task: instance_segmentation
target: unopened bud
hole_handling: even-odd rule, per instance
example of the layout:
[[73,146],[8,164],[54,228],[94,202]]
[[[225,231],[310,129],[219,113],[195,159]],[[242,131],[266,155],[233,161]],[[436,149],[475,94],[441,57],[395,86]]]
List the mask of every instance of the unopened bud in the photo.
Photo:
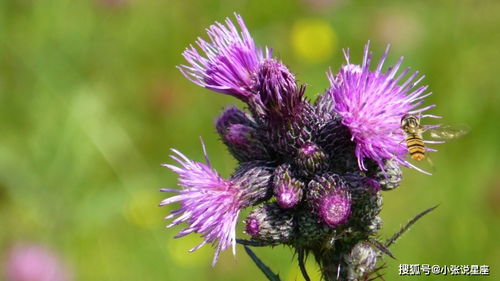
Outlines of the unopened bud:
[[250,235],[252,239],[273,245],[278,244],[286,244],[294,237],[294,222],[292,213],[282,209],[275,203],[266,203],[259,206],[250,213],[245,222],[246,224],[246,233]]
[[328,168],[328,160],[326,155],[320,147],[315,144],[311,142],[307,142],[299,149],[297,155],[295,159],[295,163],[297,166],[299,171],[305,176],[313,175],[319,171],[324,170]]
[[350,224],[355,230],[365,234],[367,236],[375,233],[380,228],[381,222],[380,217],[378,217],[382,207],[382,197],[379,191],[380,187],[377,181],[375,181],[371,178],[364,177],[356,174],[346,174],[344,177],[349,186],[350,191],[353,204],[352,205],[352,217]]
[[238,188],[244,191],[242,197],[244,195],[243,202],[245,202],[244,207],[254,205],[270,198],[271,194],[271,180],[273,172],[273,169],[268,166],[266,162],[258,161],[254,161],[250,162],[247,162],[239,167],[232,176],[231,179],[232,184]]
[[308,245],[316,243],[329,232],[330,228],[322,222],[318,220],[317,216],[310,210],[304,210],[296,216],[298,233],[297,236],[296,243],[302,245]]
[[216,122],[216,128],[222,140],[226,145],[231,153],[241,162],[256,160],[263,160],[270,159],[267,150],[264,146],[258,133],[257,125],[252,121],[248,115],[234,107],[230,107],[225,110]]
[[287,67],[280,62],[273,59],[268,59],[263,62],[259,68],[256,75],[253,91],[258,94],[255,100],[251,101],[251,106],[255,107],[255,111],[260,114],[264,114],[268,118],[281,118],[286,117],[290,113],[294,106],[300,102],[301,96],[296,95],[298,93],[294,74],[289,71]]
[[402,172],[399,164],[395,161],[386,161],[384,165],[384,171],[380,170],[376,173],[375,178],[379,183],[382,190],[386,191],[396,189],[399,185],[402,178]]
[[375,268],[377,261],[378,253],[369,243],[362,241],[355,245],[350,252],[350,253],[345,256],[344,259],[347,264],[348,274],[348,280],[366,280],[361,278],[363,278],[368,276]]
[[278,204],[281,208],[286,209],[293,208],[299,203],[302,198],[304,184],[300,181],[293,178],[291,172],[289,164],[283,164],[277,168],[274,172],[273,190]]

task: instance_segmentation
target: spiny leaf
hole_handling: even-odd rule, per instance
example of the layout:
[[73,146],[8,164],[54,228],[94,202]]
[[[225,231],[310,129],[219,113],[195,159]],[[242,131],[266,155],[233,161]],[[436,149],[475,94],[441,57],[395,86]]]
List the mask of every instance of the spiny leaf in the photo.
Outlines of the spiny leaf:
[[250,246],[259,247],[268,246],[268,244],[263,244],[265,243],[255,241],[240,239],[236,239],[236,242],[239,244],[246,246]]
[[[386,265],[384,264],[378,267],[364,278],[365,281],[373,281],[379,279],[385,281],[384,276],[383,278],[383,274],[381,271],[386,268]],[[374,275],[376,276],[371,276]]]
[[270,281],[281,281],[280,276],[272,272],[270,268],[261,261],[249,247],[245,246],[244,245],[245,250],[254,262],[264,274],[268,279]]
[[427,209],[418,214],[405,225],[396,233],[390,238],[386,241],[385,246],[387,248],[388,248],[415,223],[417,221],[422,217],[430,212],[439,206],[440,205],[435,206]]
[[369,239],[371,240],[367,241],[383,253],[394,259],[396,259],[395,257],[389,249],[380,242],[379,241],[374,239]]
[[310,277],[309,277],[305,267],[305,260],[304,251],[303,249],[299,249],[298,252],[298,261],[300,270],[305,280],[306,281],[310,281]]

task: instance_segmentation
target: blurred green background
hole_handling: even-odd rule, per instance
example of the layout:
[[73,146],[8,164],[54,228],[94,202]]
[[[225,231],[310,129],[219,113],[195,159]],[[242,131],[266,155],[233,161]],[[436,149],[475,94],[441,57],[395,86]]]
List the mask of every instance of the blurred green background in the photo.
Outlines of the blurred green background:
[[[445,116],[443,123],[467,124],[473,129],[467,136],[440,146],[438,153],[432,154],[435,169],[433,177],[406,169],[401,188],[385,194],[381,237],[388,237],[415,214],[438,203],[440,207],[415,225],[392,249],[398,260],[387,260],[386,280],[398,279],[398,264],[485,264],[490,266],[492,277],[472,279],[497,279],[500,266],[500,225],[499,120],[500,2],[491,0],[423,1],[274,0],[234,1],[86,0],[2,0],[0,5],[0,255],[18,240],[44,244],[57,251],[71,270],[75,280],[266,280],[240,247],[235,258],[227,250],[214,268],[209,265],[214,251],[209,245],[194,253],[186,253],[201,240],[195,235],[173,240],[180,227],[165,231],[163,218],[172,207],[156,207],[166,195],[158,192],[159,188],[176,186],[175,174],[159,165],[169,161],[169,148],[175,147],[192,159],[203,160],[198,136],[204,137],[213,164],[223,176],[229,176],[236,164],[220,142],[213,127],[213,120],[225,105],[239,104],[234,98],[210,92],[187,81],[174,66],[184,62],[180,52],[198,36],[206,37],[203,29],[237,11],[241,13],[258,44],[272,46],[276,55],[288,65],[301,82],[309,85],[307,95],[313,98],[328,86],[324,72],[331,66],[335,71],[343,61],[340,49],[350,47],[354,62],[360,62],[363,45],[370,39],[377,59],[388,42],[392,44],[389,62],[394,63],[401,54],[407,57],[404,64],[427,74],[425,81],[434,93],[427,101],[438,105],[433,113]],[[272,249],[256,249],[256,253],[286,280],[302,280],[290,249],[279,247]],[[308,263],[309,272],[318,279],[312,257]],[[442,280],[442,276],[429,276],[424,280]],[[418,281],[424,277],[406,277]]]

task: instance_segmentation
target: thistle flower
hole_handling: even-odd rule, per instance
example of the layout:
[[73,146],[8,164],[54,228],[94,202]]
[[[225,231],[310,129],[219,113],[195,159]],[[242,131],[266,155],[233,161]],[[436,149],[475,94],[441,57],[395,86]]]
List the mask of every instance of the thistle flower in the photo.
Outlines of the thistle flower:
[[385,73],[381,71],[389,50],[388,46],[374,71],[370,70],[372,55],[369,51],[369,44],[365,45],[363,61],[361,65],[351,64],[348,50],[344,52],[347,64],[342,67],[336,76],[331,71],[328,75],[331,86],[329,91],[335,102],[335,112],[342,117],[342,123],[349,128],[352,140],[356,143],[355,153],[360,170],[367,170],[364,161],[367,157],[373,160],[383,168],[383,161],[393,159],[399,163],[408,166],[413,166],[405,159],[407,150],[404,144],[404,132],[400,129],[402,117],[408,114],[419,114],[435,106],[431,105],[417,109],[423,102],[423,99],[432,93],[425,93],[427,86],[417,86],[424,76],[416,79],[419,72],[415,72],[399,84],[410,69],[406,68],[402,73],[396,76],[403,60],[402,56],[395,65],[389,68]]
[[249,104],[250,108],[257,117],[269,120],[281,119],[293,116],[296,109],[302,101],[303,90],[297,89],[295,77],[286,66],[271,57],[271,52],[267,47],[263,49],[256,46],[241,16],[235,13],[236,18],[240,31],[228,17],[224,25],[217,22],[206,30],[211,42],[198,38],[197,45],[205,54],[205,58],[192,45],[182,53],[189,65],[182,65],[178,67],[185,77],[196,84],[214,91],[233,96]]
[[206,30],[211,41],[210,43],[198,37],[197,44],[206,57],[201,54],[192,45],[183,52],[183,56],[190,65],[182,65],[178,67],[185,77],[194,83],[211,90],[233,96],[244,101],[248,101],[253,94],[251,90],[254,82],[254,77],[261,63],[266,59],[270,58],[271,52],[266,47],[264,51],[256,46],[241,16],[235,13],[236,20],[239,26],[240,31],[229,18],[226,18],[225,25],[217,22]]
[[178,193],[178,195],[163,200],[159,206],[163,206],[176,202],[181,202],[181,208],[173,211],[164,219],[171,219],[177,216],[167,227],[171,227],[186,222],[189,226],[177,234],[176,239],[191,233],[199,233],[204,237],[204,241],[189,251],[195,251],[207,243],[213,243],[216,249],[212,265],[215,265],[221,251],[231,246],[235,255],[235,229],[239,213],[241,209],[250,205],[252,196],[247,195],[255,195],[254,190],[240,188],[236,180],[226,180],[222,178],[211,167],[203,145],[205,157],[207,164],[190,160],[177,150],[171,149],[176,155],[171,158],[179,163],[181,167],[165,164],[162,165],[179,174],[179,184],[184,189],[180,190],[165,188],[160,191]]
[[[344,53],[347,62],[337,74],[329,73],[330,87],[312,104],[304,96],[306,86],[297,84],[295,76],[281,61],[271,57],[269,50],[256,47],[241,17],[236,14],[239,30],[228,18],[224,24],[216,23],[207,30],[211,42],[198,39],[201,54],[191,45],[183,54],[189,64],[178,67],[189,80],[208,89],[233,96],[245,102],[250,112],[246,113],[233,106],[224,110],[214,125],[221,139],[238,162],[238,167],[229,179],[222,178],[211,167],[203,147],[207,164],[191,161],[175,149],[173,157],[181,166],[164,165],[178,174],[181,190],[161,189],[178,194],[164,200],[161,205],[180,202],[181,207],[170,214],[167,219],[176,217],[168,227],[185,222],[188,226],[179,232],[178,237],[198,232],[205,240],[191,251],[211,242],[216,248],[213,265],[221,251],[236,245],[235,228],[239,213],[243,208],[254,206],[245,222],[245,231],[254,241],[238,241],[246,245],[285,245],[295,248],[301,270],[307,280],[303,261],[308,252],[313,254],[320,267],[324,281],[364,279],[376,270],[375,265],[382,252],[387,253],[381,243],[374,244],[380,252],[371,247],[381,226],[382,191],[397,189],[402,178],[401,165],[412,166],[405,159],[407,151],[404,141],[405,134],[400,127],[402,117],[412,113],[420,117],[437,117],[421,114],[435,105],[421,107],[426,94],[427,86],[416,86],[424,77],[417,78],[418,71],[403,79],[409,72],[409,68],[397,75],[402,59],[383,73],[382,68],[388,53],[387,49],[375,69],[370,70],[372,56],[366,44],[362,65],[351,64],[348,50]],[[269,276],[274,275],[251,253],[252,260]],[[404,229],[390,240],[395,241]]]

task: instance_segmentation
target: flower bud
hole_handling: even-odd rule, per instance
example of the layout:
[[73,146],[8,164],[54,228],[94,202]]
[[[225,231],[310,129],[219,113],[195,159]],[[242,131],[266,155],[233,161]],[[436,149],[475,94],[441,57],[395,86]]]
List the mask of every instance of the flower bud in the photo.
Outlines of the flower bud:
[[273,149],[276,152],[280,154],[280,156],[292,162],[298,152],[305,144],[313,141],[314,132],[319,128],[315,114],[314,109],[309,103],[302,101],[300,105],[296,107],[295,113],[293,114],[293,118],[291,118],[285,122],[275,123],[270,122],[266,125],[267,137],[269,140],[269,144]]
[[326,225],[318,220],[315,214],[309,210],[305,210],[296,215],[298,233],[297,234],[296,244],[303,245],[309,245],[315,243],[329,232],[330,228]]
[[289,72],[288,68],[280,62],[273,59],[266,59],[260,66],[257,72],[253,88],[253,91],[258,94],[254,100],[250,101],[250,105],[258,115],[265,115],[264,117],[268,119],[281,119],[288,116],[294,111],[294,107],[301,101],[302,95],[297,89],[295,78],[293,74]]
[[259,206],[250,213],[245,222],[246,223],[245,232],[250,235],[252,239],[273,245],[278,244],[286,244],[293,238],[294,232],[294,222],[292,213],[282,209],[275,203],[266,203]]
[[321,123],[325,123],[331,120],[332,119],[337,117],[337,115],[334,110],[335,102],[329,92],[328,91],[318,96],[318,97],[315,102],[314,106],[315,108],[316,114]]
[[400,166],[396,161],[391,161],[389,160],[384,162],[384,172],[379,168],[377,172],[374,177],[378,182],[380,184],[380,188],[385,191],[396,189],[399,185],[399,184],[402,179],[402,172]]
[[351,196],[345,183],[337,175],[331,174],[326,174],[320,177],[317,177],[309,183],[308,187],[310,192],[310,196],[313,202],[313,206],[316,213],[321,220],[329,226],[334,228],[345,223],[351,215]]
[[274,194],[276,198],[277,203],[281,208],[286,209],[293,208],[299,203],[302,198],[304,184],[300,181],[296,179],[292,178],[292,176],[289,164],[283,164],[277,168],[274,172],[273,188]]
[[319,215],[324,222],[331,227],[335,227],[341,225],[345,223],[349,217],[351,212],[351,202],[347,192],[340,190],[336,190],[333,192],[331,192],[325,195],[323,199],[319,201],[318,206],[318,211]]
[[261,160],[270,159],[267,150],[264,146],[258,133],[257,125],[252,121],[248,115],[234,107],[230,107],[224,111],[216,122],[216,127],[219,134],[231,153],[241,162],[256,160]]
[[345,255],[344,259],[347,265],[347,280],[366,280],[362,278],[364,278],[371,274],[375,268],[377,261],[378,256],[378,252],[367,242],[361,241],[353,247],[349,254]]
[[273,172],[273,169],[268,166],[266,162],[258,161],[254,161],[250,162],[247,162],[241,165],[231,177],[231,181],[233,185],[244,191],[242,196],[244,196],[243,201],[246,202],[245,207],[258,204],[259,203],[270,198],[271,194],[271,180]]
[[217,118],[216,123],[216,128],[220,135],[226,130],[229,125],[234,124],[241,124],[246,125],[250,127],[255,127],[256,125],[250,116],[246,113],[240,110],[234,106],[230,106],[225,108],[221,115]]
[[295,163],[298,168],[297,170],[304,176],[309,176],[313,175],[319,171],[324,170],[328,168],[328,160],[326,155],[320,147],[315,144],[311,142],[307,142],[299,149],[297,155],[295,159]]
[[378,216],[382,207],[382,197],[377,184],[371,178],[367,178],[356,174],[346,174],[344,177],[349,186],[351,193],[352,203],[352,218],[350,221],[350,226],[352,226],[354,231],[361,233],[366,237],[376,232],[380,228],[381,220]]
[[334,117],[320,128],[318,131],[316,143],[326,152],[328,152],[329,159],[331,163],[331,169],[335,171],[347,171],[358,170],[358,165],[355,153],[355,144],[351,139],[351,135],[348,128],[342,124],[341,119],[337,117]]

